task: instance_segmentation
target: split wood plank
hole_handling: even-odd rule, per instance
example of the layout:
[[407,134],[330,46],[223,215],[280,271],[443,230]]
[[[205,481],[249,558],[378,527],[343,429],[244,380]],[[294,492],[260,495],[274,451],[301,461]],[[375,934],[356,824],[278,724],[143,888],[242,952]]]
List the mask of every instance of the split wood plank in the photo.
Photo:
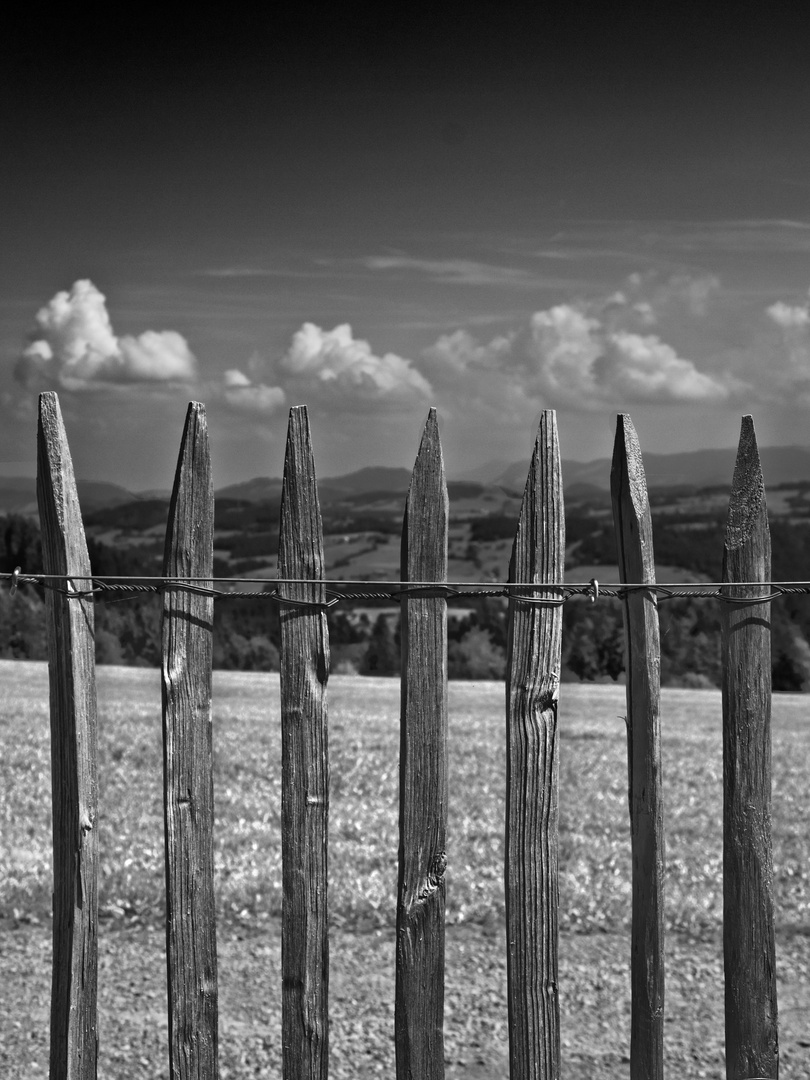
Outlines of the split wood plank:
[[538,588],[513,590],[509,606],[506,689],[507,785],[505,869],[510,1077],[514,1080],[558,1080],[560,1073],[560,1018],[558,984],[558,907],[559,759],[558,704],[561,658],[562,609],[560,588],[542,588],[564,581],[565,530],[562,479],[555,412],[544,410],[540,422],[520,512],[509,570],[509,582]]
[[[664,986],[664,881],[665,859],[661,779],[660,680],[660,635],[656,597],[653,591],[632,589],[623,595],[626,650],[626,678],[629,797],[632,863],[631,1009],[630,1080],[663,1080]],[[655,584],[652,521],[641,451],[630,416],[618,416],[611,475],[614,525],[617,539],[620,582]]]
[[778,1023],[773,903],[773,870],[771,826],[771,604],[755,602],[770,591],[767,586],[732,584],[736,582],[769,582],[771,574],[771,549],[763,478],[752,418],[743,416],[724,541],[722,595],[747,602],[722,604],[722,680],[724,791],[724,931],[726,1066],[728,1080],[742,1080],[752,1076],[777,1077],[778,1068]]
[[[444,1075],[444,929],[447,804],[447,620],[446,589],[415,588],[410,593],[405,585],[401,600],[402,677],[400,760],[400,830],[397,917],[395,1026],[397,1080],[441,1080]],[[449,506],[436,410],[431,409],[425,426],[408,493],[403,525],[401,581],[447,583]]]
[[283,892],[282,941],[282,1003],[283,1075],[286,1080],[326,1080],[328,1068],[328,987],[329,959],[327,909],[327,847],[329,776],[326,691],[329,667],[329,651],[325,586],[306,582],[324,578],[323,533],[307,409],[303,405],[290,410],[281,502],[278,572],[281,579],[297,579],[280,587],[281,607],[282,822]]
[[[167,960],[170,1080],[215,1080],[218,1075],[218,1004],[213,830],[214,820],[212,713],[213,597],[171,586],[164,591],[162,626],[162,677]],[[194,401],[188,407],[167,522],[163,570],[165,578],[213,578],[214,497],[205,408]]]
[[71,458],[57,395],[51,392],[39,395],[37,494],[41,526],[44,573],[68,577],[46,589],[46,610],[49,663],[54,869],[53,914],[53,964],[50,1033],[50,1080],[95,1080],[98,1049],[97,1016],[98,850],[97,718],[94,646],[94,600],[73,598],[68,595],[91,587],[90,565]]

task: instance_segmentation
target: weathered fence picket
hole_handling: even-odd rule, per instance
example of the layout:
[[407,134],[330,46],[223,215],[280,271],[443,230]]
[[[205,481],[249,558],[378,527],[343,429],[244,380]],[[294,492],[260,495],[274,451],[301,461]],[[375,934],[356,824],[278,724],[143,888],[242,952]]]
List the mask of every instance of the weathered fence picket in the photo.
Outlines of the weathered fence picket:
[[446,582],[447,576],[449,507],[436,412],[432,408],[425,426],[408,493],[402,535],[401,580],[405,583],[401,597],[402,685],[400,757],[400,826],[396,945],[395,1039],[397,1080],[440,1080],[444,1075],[444,929],[447,805],[447,622],[445,590],[406,584],[410,582]]
[[[561,1069],[558,982],[558,719],[565,543],[562,482],[555,414],[548,410],[541,419],[518,522],[510,567],[506,695],[507,785],[505,864],[511,1080],[559,1080]],[[168,519],[163,574],[163,719],[170,1073],[172,1080],[217,1080],[217,971],[214,902],[212,742],[213,495],[204,406],[191,402],[186,419]],[[408,492],[402,534],[401,638],[400,829],[396,924],[395,1054],[398,1080],[440,1080],[444,1075],[444,923],[447,809],[447,650],[448,500],[436,412],[429,412]],[[770,546],[762,476],[751,417],[744,417],[725,534],[723,583],[724,932],[728,1080],[777,1076],[778,1048],[770,814],[770,589]],[[329,780],[326,695],[329,651],[322,523],[306,407],[290,411],[281,505],[278,591],[281,631],[282,1058],[284,1080],[328,1080],[328,952],[327,847]],[[97,1060],[97,792],[93,585],[70,456],[56,394],[40,395],[37,486],[46,587],[50,676],[54,860],[54,946],[50,1080],[95,1080]],[[664,995],[663,898],[664,857],[660,730],[660,648],[650,510],[638,438],[628,415],[619,416],[610,482],[621,579],[627,651],[628,781],[632,844],[631,1019],[631,1080],[662,1080]]]
[[69,595],[90,587],[90,566],[69,449],[56,393],[44,393],[39,398],[37,493],[40,516],[44,572],[66,578],[45,592],[49,662],[54,865],[50,1080],[95,1080],[97,1057],[98,811],[96,700],[93,601]]
[[743,417],[730,499],[723,555],[723,581],[731,584],[723,589],[722,650],[723,753],[724,767],[724,935],[726,1058],[727,1080],[746,1080],[750,1077],[776,1077],[778,1073],[778,1037],[771,827],[771,648],[770,605],[755,601],[771,591],[766,587],[733,583],[771,581],[771,554],[764,485],[752,417]]
[[[174,587],[163,591],[162,674],[167,965],[170,1080],[217,1080],[218,1004],[213,842],[214,810],[212,728],[213,597],[195,588]],[[163,568],[164,577],[201,579],[194,584],[211,589],[213,573],[214,500],[205,410],[201,403],[189,404],[169,510]]]
[[328,1073],[328,972],[327,845],[329,776],[326,690],[329,667],[329,649],[324,586],[316,583],[324,576],[323,535],[307,409],[299,406],[290,412],[282,490],[278,565],[280,579],[290,579],[280,586],[281,606],[282,837],[283,887],[282,972],[282,1019],[283,1073],[285,1080],[326,1080]]
[[558,1080],[560,1073],[560,1018],[558,988],[558,902],[559,742],[557,709],[561,666],[562,596],[559,586],[564,573],[565,533],[561,468],[555,414],[549,410],[542,414],[518,521],[509,572],[509,584],[536,587],[510,589],[506,687],[507,782],[506,803],[505,872],[510,1068],[511,1080]]
[[[633,589],[624,593],[623,606],[625,624],[629,793],[632,869],[631,988],[631,1030],[630,1063],[631,1080],[663,1080],[664,982],[664,850],[660,731],[660,642],[656,595],[652,590]],[[618,550],[619,578],[622,583],[655,584],[652,522],[642,458],[635,430],[628,415],[618,416],[611,475],[613,511]]]

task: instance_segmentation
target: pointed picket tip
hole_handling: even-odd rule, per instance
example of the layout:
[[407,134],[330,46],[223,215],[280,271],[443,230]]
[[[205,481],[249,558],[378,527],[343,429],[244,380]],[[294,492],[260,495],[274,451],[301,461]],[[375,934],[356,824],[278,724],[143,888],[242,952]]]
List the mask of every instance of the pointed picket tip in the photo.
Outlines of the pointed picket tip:
[[640,446],[637,434],[629,414],[618,414],[611,470],[611,493],[614,500],[620,497],[623,490],[628,490],[635,515],[640,518],[646,513],[649,505],[646,478]]
[[629,414],[618,414],[610,481],[620,580],[631,583],[655,583],[655,571],[651,514],[643,460],[637,434]]
[[[202,402],[191,401],[188,406],[180,447],[169,509],[164,555],[168,575],[182,575],[181,563],[193,558],[195,562],[200,558],[212,568],[213,555],[206,558],[208,541],[213,535],[213,483],[205,406]],[[198,543],[200,550],[193,555],[190,549]]]
[[314,457],[307,405],[291,407],[289,413],[285,456],[283,484],[295,476],[315,478]]
[[37,454],[37,494],[40,514],[66,531],[69,550],[67,556],[72,572],[90,570],[71,455],[57,393],[46,392],[39,395]]
[[178,459],[178,467],[176,473],[176,479],[183,472],[188,470],[191,465],[194,448],[198,446],[207,448],[208,439],[207,420],[205,404],[197,401],[191,401],[188,405]]
[[410,488],[413,490],[418,481],[428,476],[444,478],[444,466],[437,411],[434,407],[430,407],[424,428],[412,475]]
[[564,566],[565,531],[562,473],[556,414],[555,410],[544,410],[541,415],[521,504],[509,568],[509,581],[525,583],[558,583],[563,580]]
[[435,408],[430,408],[412,473],[405,505],[403,524],[401,554],[401,576],[403,581],[442,581],[446,579],[447,567],[446,547],[449,524],[449,502],[437,413]]
[[742,547],[767,518],[764,482],[752,415],[744,415],[742,419],[740,436],[732,484],[724,543],[726,551]]
[[[301,577],[307,580],[320,580],[324,574],[323,533],[313,448],[307,406],[291,407],[289,414],[281,497],[278,567],[279,577]],[[287,586],[292,597],[322,601],[321,586]],[[301,591],[307,589],[317,592],[311,595]]]

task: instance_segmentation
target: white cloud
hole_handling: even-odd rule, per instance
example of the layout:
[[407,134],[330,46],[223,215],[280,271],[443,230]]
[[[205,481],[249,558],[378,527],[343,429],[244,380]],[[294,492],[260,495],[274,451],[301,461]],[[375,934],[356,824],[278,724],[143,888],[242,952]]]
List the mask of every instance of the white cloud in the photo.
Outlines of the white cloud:
[[618,332],[608,336],[605,355],[596,364],[602,386],[608,393],[611,400],[652,401],[723,401],[729,397],[729,390],[725,385],[712,377],[699,372],[693,362],[678,357],[673,348],[655,336],[646,336],[625,332]]
[[252,386],[251,381],[242,371],[235,369],[229,369],[224,372],[223,377],[223,382],[226,388],[231,389],[239,389]]
[[674,349],[654,335],[644,336],[624,330],[608,331],[600,320],[571,305],[563,304],[534,314],[531,321],[536,383],[545,398],[552,404],[559,404],[574,408],[592,408],[601,404],[632,402],[720,401],[728,398],[729,390],[723,382],[698,371],[693,362],[679,357]]
[[460,259],[429,259],[400,256],[371,256],[364,259],[364,265],[370,270],[403,270],[424,274],[437,281],[447,284],[493,286],[510,286],[524,288],[534,288],[537,283],[536,277],[521,268],[485,263],[479,261]]
[[192,380],[196,373],[196,361],[185,339],[174,331],[147,331],[135,337],[130,335],[118,338],[113,331],[104,296],[89,280],[78,280],[69,291],[58,292],[36,315],[37,329],[17,362],[14,375],[26,386],[41,379],[68,389],[78,390],[99,383],[122,382],[171,382]]
[[[651,326],[667,315],[687,316],[696,320],[703,320],[709,313],[712,303],[721,291],[720,279],[715,274],[677,274],[664,278],[656,273],[644,273],[634,272],[627,277],[623,291],[616,294],[600,306],[603,313],[611,304],[620,320],[624,316],[637,317],[643,325]],[[598,302],[591,301],[591,306],[598,307]]]
[[236,411],[263,416],[274,413],[284,406],[287,399],[284,389],[278,386],[269,386],[262,383],[255,383],[239,369],[228,369],[223,375],[221,393],[225,401]]
[[480,344],[467,330],[459,329],[447,335],[443,335],[431,346],[424,350],[422,367],[427,369],[432,380],[438,383],[454,380],[459,376],[468,373],[471,369],[488,370],[498,370],[508,363],[512,351],[514,335],[501,335],[496,337],[487,345]]
[[432,391],[430,384],[408,360],[389,352],[380,358],[373,354],[368,342],[354,339],[349,324],[343,324],[328,332],[311,323],[305,323],[294,335],[289,350],[278,364],[279,370],[289,376],[302,391],[330,398],[337,396],[360,399],[405,401],[428,398]]
[[188,381],[194,377],[196,368],[195,359],[182,335],[173,331],[146,331],[136,337],[128,336],[121,337],[118,342],[122,362],[118,370],[120,377],[130,381]]
[[592,367],[602,351],[595,334],[600,326],[599,321],[584,314],[570,305],[558,305],[548,310],[535,313],[531,320],[534,355],[538,362],[536,374],[539,387],[549,401],[585,406],[599,395]]
[[433,384],[454,410],[472,406],[512,416],[543,406],[589,411],[611,405],[622,407],[634,403],[724,402],[742,386],[727,373],[718,376],[700,371],[692,361],[679,356],[676,349],[659,337],[623,327],[625,320],[633,328],[646,321],[631,309],[639,302],[622,290],[598,300],[558,305],[533,313],[527,329],[497,336],[487,343],[480,342],[464,329],[442,336],[422,353],[420,368],[427,372]]
[[796,328],[807,328],[810,324],[810,312],[807,305],[801,306],[791,306],[781,301],[777,301],[767,309],[767,314],[776,324],[785,329]]

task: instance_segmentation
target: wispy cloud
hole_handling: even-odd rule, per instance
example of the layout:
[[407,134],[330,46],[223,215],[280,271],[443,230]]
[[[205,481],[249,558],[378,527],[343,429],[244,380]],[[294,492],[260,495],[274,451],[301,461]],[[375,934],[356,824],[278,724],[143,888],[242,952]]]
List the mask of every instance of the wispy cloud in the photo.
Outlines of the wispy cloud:
[[196,374],[196,360],[183,336],[175,331],[146,331],[136,336],[129,335],[118,337],[113,330],[104,295],[88,280],[79,280],[67,291],[59,292],[36,313],[36,327],[15,366],[15,378],[24,385],[50,384],[75,391],[106,383],[159,383],[192,381]]
[[497,265],[466,259],[426,259],[395,255],[391,256],[371,256],[364,259],[363,264],[369,269],[376,271],[402,271],[419,273],[446,284],[482,286],[504,286],[524,288],[535,288],[538,282],[536,276],[520,268]]
[[310,279],[324,276],[322,271],[314,269],[310,270],[278,267],[256,266],[227,266],[210,268],[199,271],[199,276],[216,279],[244,279],[281,278]]
[[585,227],[571,228],[556,238],[555,250],[577,252],[581,247],[620,246],[639,257],[658,258],[666,254],[677,257],[745,255],[768,252],[778,254],[810,252],[810,222],[785,219],[729,219],[712,221],[594,222]]

